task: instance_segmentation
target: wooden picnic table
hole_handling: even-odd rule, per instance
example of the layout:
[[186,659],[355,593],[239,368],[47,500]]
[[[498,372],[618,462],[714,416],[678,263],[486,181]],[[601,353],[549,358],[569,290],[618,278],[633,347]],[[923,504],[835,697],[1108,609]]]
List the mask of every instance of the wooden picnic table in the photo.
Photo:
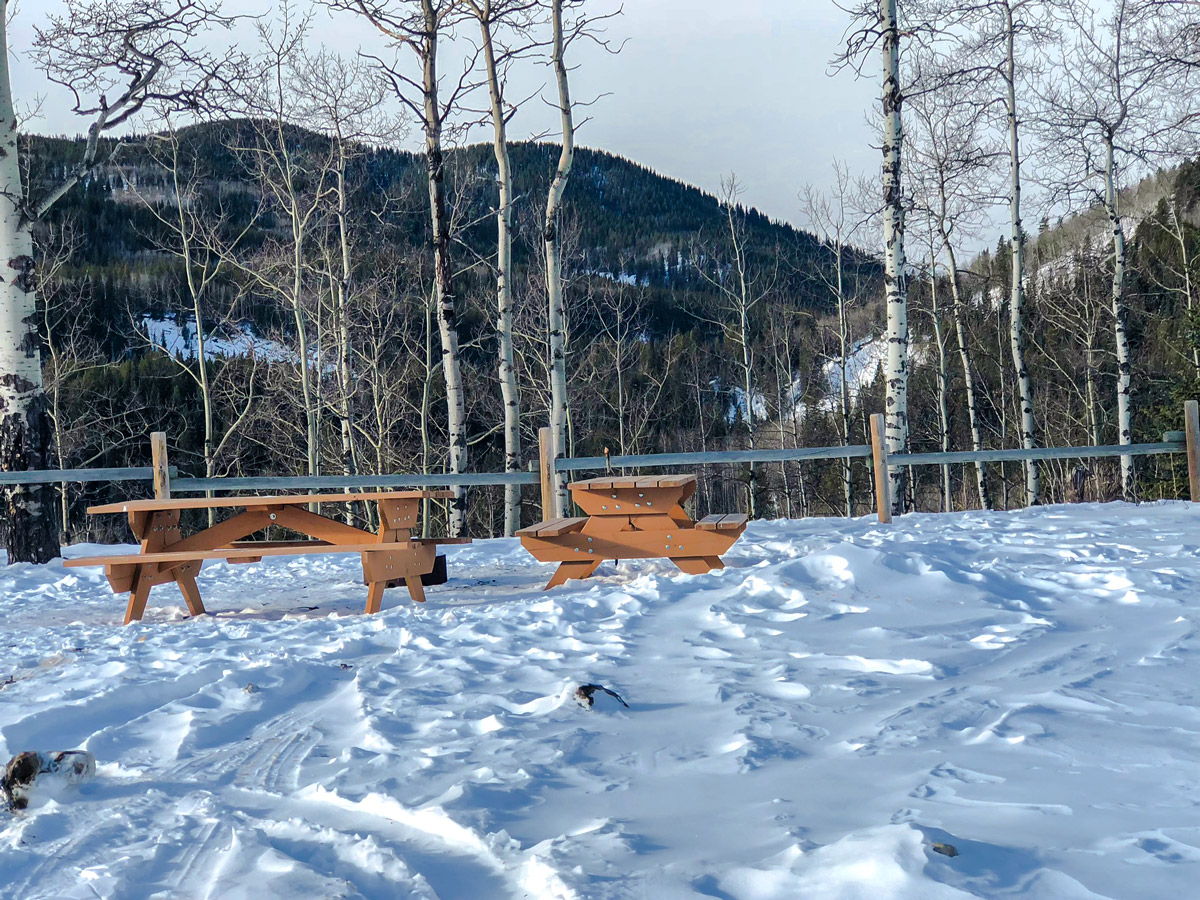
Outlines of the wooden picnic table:
[[746,529],[747,517],[741,514],[711,515],[695,523],[682,508],[697,488],[694,474],[629,477],[600,477],[569,484],[573,500],[588,515],[548,520],[517,532],[525,548],[540,561],[561,563],[545,588],[557,586],[569,579],[589,577],[603,561],[640,558],[668,558],[682,571],[696,575],[725,567],[720,558]]
[[[425,601],[423,586],[438,567],[437,544],[468,543],[470,538],[412,538],[418,522],[421,502],[426,499],[450,499],[452,491],[408,490],[389,492],[361,492],[301,495],[139,500],[88,507],[88,514],[125,513],[141,551],[136,554],[78,558],[65,561],[67,567],[102,565],[114,593],[130,592],[125,624],[142,618],[151,587],[173,581],[178,585],[192,616],[206,612],[195,579],[204,561],[221,558],[230,563],[256,562],[267,556],[325,553],[360,553],[367,592],[366,613],[379,612],[384,589],[404,583],[414,601]],[[311,504],[362,502],[377,504],[380,526],[375,533],[302,508]],[[184,537],[180,532],[180,512],[197,509],[241,509],[236,515]],[[246,541],[242,539],[271,526],[280,526],[307,536],[308,540]]]

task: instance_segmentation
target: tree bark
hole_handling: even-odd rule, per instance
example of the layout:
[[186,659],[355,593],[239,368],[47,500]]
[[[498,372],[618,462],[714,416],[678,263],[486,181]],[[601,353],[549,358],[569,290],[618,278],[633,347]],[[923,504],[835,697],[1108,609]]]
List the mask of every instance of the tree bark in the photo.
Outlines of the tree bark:
[[[348,193],[346,179],[348,162],[345,149],[345,140],[339,132],[336,136],[338,155],[336,177],[337,210],[340,268],[335,284],[336,293],[334,310],[338,359],[339,403],[338,415],[341,434],[342,475],[348,477],[357,473],[354,439],[354,412],[352,399],[355,391],[352,364],[352,351],[350,327],[350,302],[352,270],[349,229]],[[353,521],[354,504],[347,504],[347,523]]]
[[[899,32],[895,0],[880,0],[879,14],[883,53],[884,79],[882,98],[883,113],[884,271],[887,323],[886,398],[885,402],[886,440],[889,454],[907,453],[909,432],[907,394],[909,333],[907,317],[907,288],[905,266],[905,214],[901,180],[901,166],[903,135],[902,109],[903,99],[900,82],[899,55]],[[890,487],[894,515],[902,514],[905,502],[905,468],[897,466],[889,469]]]
[[[1110,225],[1113,249],[1113,265],[1111,291],[1111,305],[1114,323],[1114,336],[1117,360],[1118,442],[1122,447],[1132,444],[1131,410],[1131,357],[1127,329],[1127,306],[1125,300],[1125,273],[1127,260],[1125,236],[1120,218],[1114,170],[1114,147],[1112,133],[1105,136],[1105,206]],[[1132,455],[1121,455],[1120,460],[1121,485],[1123,498],[1131,502],[1136,499],[1135,474]]]
[[[485,6],[486,14],[479,19],[489,88],[494,136],[493,145],[498,170],[497,245],[496,271],[497,297],[498,374],[504,410],[505,472],[513,473],[521,471],[520,414],[520,401],[514,361],[512,313],[512,181],[502,90],[493,43],[491,5],[489,1]],[[508,483],[505,487],[504,526],[506,536],[512,536],[520,526],[521,500],[519,485]]]
[[[565,360],[567,333],[562,284],[560,206],[573,163],[574,147],[573,111],[569,93],[567,71],[564,60],[564,42],[562,18],[562,0],[552,0],[553,39],[552,62],[556,78],[562,127],[562,147],[556,173],[548,193],[544,230],[548,307],[548,333],[551,391],[550,418],[553,458],[557,460],[566,456],[567,389]],[[565,515],[568,499],[564,480],[556,471],[553,475],[554,513],[558,518]]]
[[[841,437],[843,446],[849,446],[851,413],[850,391],[847,379],[847,360],[850,342],[848,321],[844,288],[843,253],[843,244],[839,228],[835,251],[837,303],[839,334],[840,401]],[[847,457],[840,461],[843,500],[846,517],[853,517],[853,472],[851,459]]]
[[[1015,74],[1015,31],[1011,4],[1004,5],[1006,34],[1005,82],[1010,164],[1011,274],[1010,317],[1009,340],[1016,377],[1016,388],[1019,407],[1022,448],[1033,449],[1035,445],[1035,425],[1031,383],[1025,359],[1023,323],[1024,295],[1024,264],[1025,236],[1020,213],[1021,183],[1019,144],[1019,123],[1016,97]],[[1036,461],[1029,460],[1024,463],[1027,506],[1039,503],[1040,487],[1039,473]]]
[[[950,452],[951,442],[948,402],[948,370],[944,330],[942,325],[936,277],[936,268],[931,266],[931,277],[930,281],[932,321],[937,352],[936,389],[938,407],[940,448],[942,452]],[[952,502],[950,468],[949,464],[942,464],[941,468],[941,489],[943,512],[952,512]],[[930,255],[932,264],[934,260],[933,245],[931,240]]]
[[[963,369],[968,421],[972,442],[972,449],[976,452],[983,450],[982,430],[980,425],[976,384],[966,326],[967,311],[958,277],[956,253],[943,224],[942,229],[943,247],[950,272],[950,285],[954,325],[961,364]],[[977,494],[982,509],[990,509],[992,504],[986,474],[986,464],[979,460],[975,465]]]
[[[0,277],[0,471],[44,470],[52,468],[51,424],[43,386],[36,307],[36,280],[31,228],[24,206],[25,195],[19,162],[17,132],[18,124],[13,106],[7,44],[8,1],[0,0],[0,149]],[[5,489],[6,535],[7,562],[45,563],[59,554],[53,484],[16,486]]]
[[[423,124],[428,188],[433,239],[437,320],[442,349],[442,366],[446,392],[448,457],[450,474],[464,473],[467,462],[465,399],[461,376],[456,304],[450,256],[451,237],[446,204],[444,178],[444,157],[442,145],[442,112],[439,104],[436,60],[439,24],[432,0],[422,0],[426,31],[422,50]],[[461,535],[465,522],[465,494],[462,487],[455,486],[450,506],[449,531],[451,536]]]

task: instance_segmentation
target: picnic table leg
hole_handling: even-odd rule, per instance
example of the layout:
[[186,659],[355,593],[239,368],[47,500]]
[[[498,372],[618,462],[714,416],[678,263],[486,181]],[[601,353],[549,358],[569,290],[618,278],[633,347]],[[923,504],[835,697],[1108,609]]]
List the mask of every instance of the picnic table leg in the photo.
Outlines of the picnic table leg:
[[182,571],[187,567],[182,567],[173,573],[176,582],[185,600],[190,615],[197,616],[207,614],[194,576],[190,571]]
[[560,562],[559,567],[545,587],[546,590],[563,584],[570,579],[580,579],[587,578],[597,570],[602,560],[587,560],[575,561]]
[[367,601],[365,611],[369,615],[380,611],[384,591],[388,582],[379,581],[369,582]]
[[426,600],[424,589],[420,576],[406,576],[404,580],[412,599],[416,602],[424,603]]
[[142,620],[151,587],[151,578],[145,565],[140,565],[135,573],[128,603],[124,624],[129,624],[133,621]]
[[725,568],[719,557],[670,557],[671,561],[681,570],[688,574],[704,574],[712,570]]

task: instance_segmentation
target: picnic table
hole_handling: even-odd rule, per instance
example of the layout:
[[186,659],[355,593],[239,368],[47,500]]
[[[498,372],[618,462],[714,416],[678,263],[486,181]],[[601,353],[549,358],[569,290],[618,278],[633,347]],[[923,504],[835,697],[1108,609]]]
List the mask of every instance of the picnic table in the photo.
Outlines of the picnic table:
[[697,490],[694,474],[631,477],[601,477],[569,484],[573,500],[588,515],[543,521],[517,532],[524,547],[539,561],[561,563],[545,588],[557,586],[572,578],[587,578],[606,560],[646,558],[666,558],[688,574],[700,574],[725,567],[720,558],[746,529],[747,516],[740,514],[715,514],[693,522],[682,506]]
[[[425,601],[424,585],[445,582],[445,558],[437,556],[437,544],[468,543],[468,538],[415,538],[411,536],[418,523],[421,502],[426,499],[449,499],[451,491],[409,490],[404,491],[212,498],[178,498],[131,501],[88,507],[88,514],[125,513],[140,549],[137,554],[78,558],[65,561],[67,567],[102,565],[114,593],[130,592],[124,623],[142,618],[151,587],[173,581],[178,585],[192,616],[206,612],[195,579],[204,561],[220,558],[230,563],[256,562],[267,556],[333,553],[361,553],[364,581],[368,586],[366,613],[379,612],[384,589],[404,583],[414,601]],[[378,511],[379,530],[372,532],[305,509],[312,504],[374,502]],[[232,508],[241,512],[186,537],[181,534],[180,519],[183,510]],[[306,540],[242,540],[270,526],[279,526],[307,536]]]

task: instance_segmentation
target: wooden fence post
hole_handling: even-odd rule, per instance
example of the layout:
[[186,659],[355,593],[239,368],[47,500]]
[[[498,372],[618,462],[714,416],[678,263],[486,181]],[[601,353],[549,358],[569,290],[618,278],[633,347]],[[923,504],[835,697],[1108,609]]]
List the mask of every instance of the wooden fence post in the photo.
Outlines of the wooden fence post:
[[539,428],[539,466],[541,497],[541,514],[544,522],[554,518],[554,483],[552,437],[552,429],[548,426]]
[[167,449],[166,436],[165,432],[152,432],[150,436],[153,474],[153,490],[155,499],[170,499],[170,478]]
[[885,438],[885,418],[883,414],[872,414],[870,418],[870,427],[873,469],[876,491],[878,518],[879,522],[885,524],[892,522],[891,505],[889,492],[888,459]]
[[1185,412],[1184,417],[1186,449],[1190,489],[1190,501],[1195,502],[1200,502],[1200,403],[1195,400],[1187,400],[1185,404]]

